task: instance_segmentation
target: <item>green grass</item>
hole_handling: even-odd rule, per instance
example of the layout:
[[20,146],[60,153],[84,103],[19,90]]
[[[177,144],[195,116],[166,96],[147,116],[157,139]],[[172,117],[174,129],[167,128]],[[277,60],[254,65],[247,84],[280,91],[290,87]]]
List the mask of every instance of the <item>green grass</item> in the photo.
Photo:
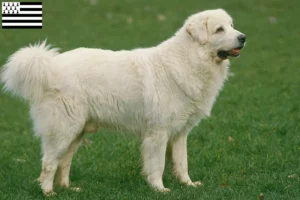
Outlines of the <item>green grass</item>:
[[[58,195],[49,199],[206,199],[239,199],[244,200],[256,199],[260,193],[264,193],[266,199],[300,199],[300,177],[289,178],[288,175],[296,174],[300,176],[300,103],[300,76],[299,13],[300,1],[296,0],[254,0],[248,1],[232,0],[228,1],[220,0],[209,1],[199,0],[122,0],[98,0],[96,5],[91,5],[88,0],[61,1],[52,0],[43,2],[43,30],[0,30],[0,64],[4,64],[9,55],[24,45],[48,38],[49,42],[59,47],[64,51],[83,46],[111,49],[126,49],[156,45],[170,36],[180,27],[187,16],[200,10],[223,7],[235,18],[235,27],[248,35],[248,42],[240,58],[232,60],[231,70],[235,75],[229,78],[215,105],[211,117],[203,121],[191,133],[188,141],[190,177],[194,180],[201,180],[205,186],[200,188],[189,188],[178,183],[172,175],[169,163],[166,167],[164,178],[165,186],[173,190],[168,194],[160,194],[151,190],[141,175],[141,162],[138,139],[102,129],[97,134],[86,136],[93,143],[83,145],[74,158],[71,173],[72,185],[82,187],[82,192],[76,193],[66,190],[58,190]],[[0,199],[44,199],[38,184],[34,181],[39,175],[41,170],[40,149],[39,139],[33,135],[28,112],[29,108],[25,103],[6,94],[0,93]],[[167,18],[163,21],[157,20],[160,13]],[[132,23],[126,23],[131,17]],[[229,136],[235,140],[229,141]]]

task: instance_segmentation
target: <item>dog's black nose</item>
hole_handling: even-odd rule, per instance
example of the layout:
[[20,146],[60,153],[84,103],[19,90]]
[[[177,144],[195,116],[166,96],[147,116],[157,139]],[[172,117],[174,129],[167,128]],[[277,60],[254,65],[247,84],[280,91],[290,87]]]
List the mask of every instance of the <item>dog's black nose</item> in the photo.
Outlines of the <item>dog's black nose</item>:
[[238,36],[238,40],[242,43],[245,43],[246,41],[246,35],[244,34],[242,34]]

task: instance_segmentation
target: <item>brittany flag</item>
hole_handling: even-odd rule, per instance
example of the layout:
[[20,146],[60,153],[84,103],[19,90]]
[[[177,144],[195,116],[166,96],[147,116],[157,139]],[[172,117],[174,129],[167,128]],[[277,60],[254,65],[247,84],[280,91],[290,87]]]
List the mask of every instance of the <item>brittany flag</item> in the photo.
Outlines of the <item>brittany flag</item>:
[[42,27],[42,2],[2,2],[2,28],[4,29],[27,28],[34,28],[41,29]]

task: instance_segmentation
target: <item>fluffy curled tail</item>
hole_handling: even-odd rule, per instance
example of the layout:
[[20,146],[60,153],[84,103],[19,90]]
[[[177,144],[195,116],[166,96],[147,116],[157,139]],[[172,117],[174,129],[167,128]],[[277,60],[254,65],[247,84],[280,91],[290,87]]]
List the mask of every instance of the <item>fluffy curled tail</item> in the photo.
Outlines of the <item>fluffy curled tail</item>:
[[46,40],[40,44],[32,45],[22,48],[12,55],[4,66],[3,71],[1,76],[1,80],[4,84],[4,89],[24,98],[26,100],[33,101],[38,101],[43,97],[44,93],[49,87],[54,78],[53,69],[53,57],[58,55],[58,49],[50,49],[51,45],[46,45]]

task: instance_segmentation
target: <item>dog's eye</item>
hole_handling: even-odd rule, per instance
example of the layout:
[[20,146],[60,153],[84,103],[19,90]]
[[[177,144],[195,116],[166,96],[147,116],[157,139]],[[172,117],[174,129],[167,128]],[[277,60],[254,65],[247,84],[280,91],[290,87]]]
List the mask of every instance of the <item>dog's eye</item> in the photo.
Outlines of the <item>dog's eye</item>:
[[231,24],[231,27],[233,27],[233,24]]
[[216,31],[216,33],[223,32],[224,30],[224,28],[223,27],[219,27]]

